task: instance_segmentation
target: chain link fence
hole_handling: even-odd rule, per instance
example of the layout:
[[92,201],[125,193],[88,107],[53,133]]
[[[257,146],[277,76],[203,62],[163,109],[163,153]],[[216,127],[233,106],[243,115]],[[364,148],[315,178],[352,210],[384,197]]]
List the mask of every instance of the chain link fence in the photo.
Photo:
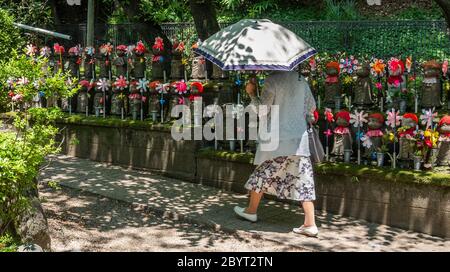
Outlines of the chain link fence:
[[[450,58],[450,38],[446,22],[440,21],[339,21],[303,21],[277,22],[294,32],[321,52],[327,52],[333,54],[339,52],[345,52],[349,54],[373,56],[384,58],[392,56],[404,57],[412,55],[414,59],[443,59]],[[98,46],[103,43],[110,42],[115,45],[122,44],[133,44],[140,40],[152,41],[155,37],[145,37],[141,36],[146,26],[142,24],[120,24],[108,25],[102,24],[95,26],[95,45]],[[188,45],[194,43],[197,39],[194,23],[165,23],[160,26],[169,39],[176,39],[184,41]],[[86,24],[78,25],[57,25],[54,30],[72,36],[73,41],[58,41],[69,46],[76,44],[84,45],[86,41]],[[219,27],[225,27],[232,23],[221,23]],[[46,43],[54,41],[47,38]]]

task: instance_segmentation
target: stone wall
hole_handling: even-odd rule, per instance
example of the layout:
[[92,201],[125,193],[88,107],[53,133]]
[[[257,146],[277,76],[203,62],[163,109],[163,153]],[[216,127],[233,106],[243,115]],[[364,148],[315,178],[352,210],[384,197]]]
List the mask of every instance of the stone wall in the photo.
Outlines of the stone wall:
[[[183,141],[177,142],[172,140],[169,129],[145,129],[121,127],[111,127],[88,125],[65,124],[65,129],[63,134],[66,138],[63,152],[68,155],[158,172],[170,176],[238,192],[245,192],[243,186],[255,166],[246,162],[199,155],[198,151],[201,145],[198,141]],[[354,176],[331,171],[316,171],[317,209],[341,215],[350,216],[368,221],[445,237],[450,237],[450,187],[442,185],[424,184],[404,182],[394,182],[382,176],[368,174],[358,178]],[[78,144],[73,144],[72,139],[77,139]]]

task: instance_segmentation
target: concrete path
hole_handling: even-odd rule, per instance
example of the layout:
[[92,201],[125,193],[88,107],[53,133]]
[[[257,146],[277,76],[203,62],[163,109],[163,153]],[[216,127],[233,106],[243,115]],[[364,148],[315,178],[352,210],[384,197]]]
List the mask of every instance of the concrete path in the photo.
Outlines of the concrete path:
[[264,200],[260,207],[258,223],[252,223],[238,219],[234,214],[232,208],[236,205],[244,206],[247,202],[247,196],[161,176],[147,172],[134,170],[67,156],[53,157],[50,166],[41,174],[40,182],[56,181],[63,187],[77,189],[124,202],[136,207],[151,211],[162,216],[211,227],[215,229],[279,243],[288,246],[315,251],[450,251],[450,244],[449,240],[355,219],[322,213],[317,214],[317,222],[320,229],[319,238],[310,238],[293,234],[290,229],[301,224],[303,215],[298,207],[276,201]]

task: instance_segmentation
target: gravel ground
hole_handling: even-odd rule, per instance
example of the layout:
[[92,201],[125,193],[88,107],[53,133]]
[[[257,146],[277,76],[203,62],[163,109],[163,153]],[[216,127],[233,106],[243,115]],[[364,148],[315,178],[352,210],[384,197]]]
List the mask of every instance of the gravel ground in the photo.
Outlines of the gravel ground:
[[117,201],[66,188],[56,189],[46,187],[40,189],[40,196],[44,210],[47,216],[52,243],[52,251],[64,251],[192,251],[196,252],[203,251],[299,251],[299,249],[261,240],[209,230],[195,225],[158,217],[150,213],[134,210],[127,205]]

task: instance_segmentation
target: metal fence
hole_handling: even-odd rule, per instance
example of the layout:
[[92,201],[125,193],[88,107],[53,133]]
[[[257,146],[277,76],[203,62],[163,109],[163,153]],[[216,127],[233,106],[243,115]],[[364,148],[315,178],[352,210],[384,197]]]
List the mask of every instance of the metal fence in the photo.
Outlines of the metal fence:
[[[434,58],[441,59],[450,58],[450,38],[445,21],[340,21],[336,22],[330,21],[293,21],[291,22],[278,22],[303,38],[321,52],[335,53],[340,52],[357,55],[366,55],[384,58],[392,56],[398,56],[403,57],[411,55],[416,59],[429,59]],[[95,26],[95,42],[97,46],[105,42],[110,42],[114,44],[132,44],[141,39],[150,42],[155,38],[145,34],[146,25],[140,24],[120,24],[108,25],[102,24]],[[171,39],[176,38],[190,44],[197,40],[197,35],[193,23],[165,23],[161,26],[164,33]],[[69,45],[79,43],[84,45],[86,40],[86,25],[57,25],[54,30],[73,36],[73,41],[68,42],[60,41]],[[225,27],[231,23],[221,23],[219,27]]]

